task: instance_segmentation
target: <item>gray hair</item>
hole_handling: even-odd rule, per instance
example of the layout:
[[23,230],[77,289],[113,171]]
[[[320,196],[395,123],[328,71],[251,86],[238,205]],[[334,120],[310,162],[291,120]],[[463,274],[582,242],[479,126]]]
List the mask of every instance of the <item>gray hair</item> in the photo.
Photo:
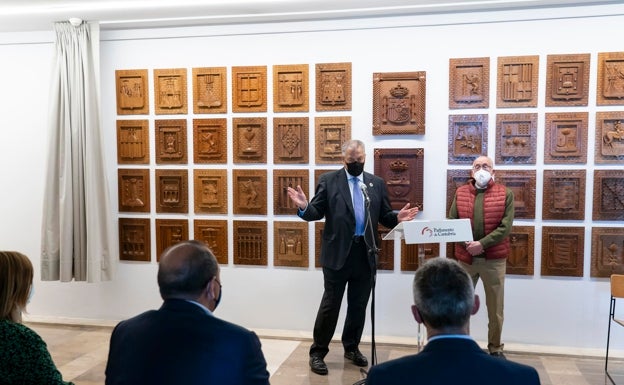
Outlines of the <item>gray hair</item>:
[[363,141],[354,139],[352,139],[344,142],[341,149],[342,151],[342,155],[345,156],[347,151],[347,150],[357,148],[362,148],[363,152],[365,152],[365,145]]

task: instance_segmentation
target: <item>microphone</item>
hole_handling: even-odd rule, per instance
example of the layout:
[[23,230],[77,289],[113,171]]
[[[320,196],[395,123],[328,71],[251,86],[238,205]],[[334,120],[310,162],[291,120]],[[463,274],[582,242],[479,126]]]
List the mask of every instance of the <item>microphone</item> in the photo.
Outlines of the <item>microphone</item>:
[[369,196],[367,192],[367,187],[364,183],[360,183],[359,186],[364,196],[366,203],[367,206],[371,205],[370,204],[370,200]]

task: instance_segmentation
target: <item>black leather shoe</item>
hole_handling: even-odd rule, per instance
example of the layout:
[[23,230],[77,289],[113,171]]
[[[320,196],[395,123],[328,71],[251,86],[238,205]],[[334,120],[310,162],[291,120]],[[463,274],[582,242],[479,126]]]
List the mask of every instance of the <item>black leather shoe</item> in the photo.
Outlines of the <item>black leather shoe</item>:
[[327,366],[324,361],[320,356],[310,356],[309,364],[312,371],[313,372],[320,375],[326,375],[328,374],[328,370]]
[[504,360],[506,360],[506,358],[502,351],[494,351],[496,352],[491,352],[490,355],[494,357],[500,358]]
[[364,367],[368,366],[368,362],[366,357],[357,349],[353,351],[345,352],[344,357],[351,361],[357,366]]

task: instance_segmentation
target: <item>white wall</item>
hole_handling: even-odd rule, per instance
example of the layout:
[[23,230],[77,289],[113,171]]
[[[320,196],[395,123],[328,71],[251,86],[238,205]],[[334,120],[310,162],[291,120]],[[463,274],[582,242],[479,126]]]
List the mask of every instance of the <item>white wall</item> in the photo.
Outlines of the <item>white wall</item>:
[[[267,65],[271,84],[271,67],[278,64],[309,64],[312,84],[315,63],[351,62],[353,67],[353,109],[343,114],[315,113],[313,99],[309,113],[295,115],[310,117],[312,131],[314,116],[351,115],[353,136],[367,142],[367,171],[373,172],[373,148],[425,148],[424,211],[418,216],[422,219],[439,219],[445,217],[446,169],[462,168],[447,163],[448,115],[489,113],[489,153],[494,154],[495,113],[538,112],[537,165],[500,165],[498,169],[537,170],[536,220],[517,220],[514,224],[535,226],[535,275],[507,277],[504,341],[509,344],[552,346],[562,351],[592,353],[600,352],[605,343],[609,300],[608,280],[590,278],[591,226],[623,226],[618,222],[591,223],[593,169],[616,169],[622,165],[593,166],[595,111],[623,110],[624,106],[596,107],[597,53],[624,51],[619,38],[624,20],[624,9],[619,5],[518,12],[477,13],[325,22],[289,23],[101,32],[102,116],[113,209],[117,209],[116,119],[146,118],[115,115],[115,69],[149,69],[150,87],[154,68],[188,68],[189,98],[192,94],[191,68],[228,66],[228,80],[232,66]],[[53,35],[43,34],[0,34],[0,73],[5,75],[0,99],[2,139],[0,143],[0,176],[4,187],[0,204],[0,248],[21,250],[32,258],[39,269],[41,207],[47,144],[46,120],[48,87]],[[233,245],[230,241],[229,265],[222,267],[224,298],[217,315],[254,329],[288,330],[309,336],[322,292],[321,270],[273,267],[272,262],[272,220],[299,220],[294,216],[268,216],[269,267],[233,266]],[[60,318],[114,321],[160,305],[155,279],[157,263],[119,262],[115,281],[96,284],[41,282],[37,271],[34,297],[29,307],[32,318]],[[584,275],[580,278],[540,277],[541,245],[542,169],[587,169],[586,221],[548,221],[548,225],[586,226]],[[372,73],[402,71],[427,71],[426,136],[372,136]],[[547,54],[591,53],[589,105],[585,107],[544,108]],[[545,112],[589,112],[588,164],[581,165],[543,165]],[[394,271],[378,273],[376,338],[416,336],[416,325],[409,312],[412,273],[400,273],[397,253]],[[528,109],[496,109],[496,57],[539,55],[540,81],[538,108]],[[490,57],[490,109],[448,110],[448,76],[449,58]],[[479,340],[487,340],[486,312],[482,310],[472,321],[472,335]],[[303,166],[279,165],[274,168],[307,168],[313,176],[314,142],[310,141],[311,164]],[[272,164],[272,128],[268,128],[268,164]],[[228,219],[231,235],[233,215],[205,217]],[[267,220],[260,216],[239,216],[234,219]],[[195,219],[194,213],[187,216],[167,215],[162,217]],[[624,332],[618,342],[614,347],[624,350]],[[259,165],[236,165],[236,168],[267,168]],[[228,155],[230,193],[232,153]],[[314,238],[309,245],[313,265]],[[282,116],[268,112],[252,116]],[[153,131],[153,120],[164,116],[149,115]],[[189,150],[192,146],[192,135],[189,129]],[[370,336],[370,321],[364,333]],[[189,111],[189,128],[194,115]],[[270,166],[267,180],[273,180]]]

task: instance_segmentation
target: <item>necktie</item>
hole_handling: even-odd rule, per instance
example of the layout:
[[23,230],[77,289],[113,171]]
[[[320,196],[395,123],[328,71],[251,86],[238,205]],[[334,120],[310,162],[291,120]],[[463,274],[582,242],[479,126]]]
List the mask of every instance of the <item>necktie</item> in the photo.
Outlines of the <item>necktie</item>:
[[354,210],[356,222],[356,226],[355,235],[359,236],[364,234],[365,223],[364,214],[364,210],[363,195],[359,187],[359,180],[356,176],[351,178],[352,183],[353,201]]

